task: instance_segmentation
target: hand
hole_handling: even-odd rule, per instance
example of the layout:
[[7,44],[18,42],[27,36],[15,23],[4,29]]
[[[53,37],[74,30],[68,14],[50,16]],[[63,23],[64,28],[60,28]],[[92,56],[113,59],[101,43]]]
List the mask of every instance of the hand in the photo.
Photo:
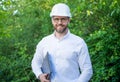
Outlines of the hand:
[[48,75],[49,74],[43,74],[39,75],[38,79],[39,78],[41,82],[49,82],[51,81],[47,79]]

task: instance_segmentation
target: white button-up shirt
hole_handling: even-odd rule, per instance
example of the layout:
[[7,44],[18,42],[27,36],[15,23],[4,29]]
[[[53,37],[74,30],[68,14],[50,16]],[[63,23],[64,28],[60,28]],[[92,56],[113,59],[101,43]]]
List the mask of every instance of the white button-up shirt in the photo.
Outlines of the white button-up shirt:
[[32,68],[37,78],[40,74],[42,74],[41,68],[42,64],[42,62],[47,52],[50,53],[50,54],[53,59],[54,64],[56,73],[56,75],[54,79],[53,78],[51,82],[88,82],[92,76],[93,73],[92,68],[91,62],[88,51],[87,46],[83,39],[73,34],[68,31],[68,33],[60,40],[55,37],[54,33],[44,38],[38,43],[35,54],[34,55],[32,62]]

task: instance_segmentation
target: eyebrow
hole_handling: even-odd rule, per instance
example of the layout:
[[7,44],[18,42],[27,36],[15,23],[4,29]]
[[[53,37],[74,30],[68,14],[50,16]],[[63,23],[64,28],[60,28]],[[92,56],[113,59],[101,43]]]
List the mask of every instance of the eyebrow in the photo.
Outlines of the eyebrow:
[[[71,18],[66,16],[64,17],[60,17],[63,18]],[[51,18],[59,18],[55,16],[54,16]]]

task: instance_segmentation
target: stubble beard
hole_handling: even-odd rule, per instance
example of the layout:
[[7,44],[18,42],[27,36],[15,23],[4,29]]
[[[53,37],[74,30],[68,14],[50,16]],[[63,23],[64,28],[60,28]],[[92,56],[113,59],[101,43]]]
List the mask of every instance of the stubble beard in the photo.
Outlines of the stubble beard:
[[67,28],[67,26],[65,27],[62,25],[58,25],[61,26],[59,30],[59,28],[54,28],[56,32],[60,33],[61,34],[65,32]]

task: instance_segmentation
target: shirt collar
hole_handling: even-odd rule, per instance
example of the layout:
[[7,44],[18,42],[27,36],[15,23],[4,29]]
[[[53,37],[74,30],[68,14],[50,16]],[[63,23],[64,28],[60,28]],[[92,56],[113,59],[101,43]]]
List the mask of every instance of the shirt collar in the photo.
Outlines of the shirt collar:
[[[67,31],[66,35],[64,35],[62,39],[59,40],[67,39],[66,38],[70,35],[70,30],[68,28],[68,33]],[[54,38],[56,38],[57,39],[55,35],[55,30],[53,34]]]

